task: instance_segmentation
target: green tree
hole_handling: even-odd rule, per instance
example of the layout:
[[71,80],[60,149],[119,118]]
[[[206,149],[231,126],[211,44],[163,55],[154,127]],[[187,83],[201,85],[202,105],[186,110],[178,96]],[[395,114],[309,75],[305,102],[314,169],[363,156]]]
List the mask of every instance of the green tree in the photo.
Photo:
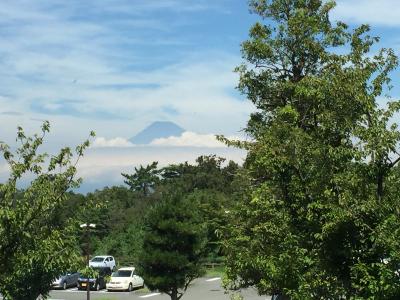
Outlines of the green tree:
[[181,298],[191,282],[202,274],[202,264],[205,253],[206,238],[205,228],[202,222],[201,216],[198,212],[197,204],[175,190],[154,206],[147,215],[144,224],[144,234],[142,251],[139,256],[138,272],[144,279],[148,287],[152,290],[158,290],[169,295],[172,300],[177,300]]
[[[84,223],[88,220],[96,224],[96,228],[90,235],[91,253],[100,255],[106,253],[112,255],[116,258],[118,263],[123,265],[130,264],[136,264],[138,251],[141,247],[142,227],[143,218],[147,210],[153,203],[158,201],[159,194],[153,193],[144,197],[141,191],[134,191],[122,186],[113,186],[102,189],[86,195],[79,199],[83,206],[89,204],[89,208],[84,211],[79,217]],[[68,211],[67,216],[72,216],[77,214],[75,208],[68,205],[62,211]],[[83,247],[85,242],[83,234],[81,244]],[[85,247],[81,250],[85,251]]]
[[161,184],[171,189],[181,189],[187,197],[200,204],[199,209],[202,215],[203,221],[207,228],[207,237],[208,242],[206,251],[208,262],[216,262],[221,260],[222,255],[219,234],[220,229],[226,225],[226,211],[229,211],[235,201],[234,192],[240,186],[240,182],[237,181],[233,184],[236,175],[240,169],[237,163],[230,161],[225,164],[226,159],[212,155],[207,155],[198,157],[195,164],[183,163],[174,165],[170,165],[162,169],[162,177]]
[[136,191],[141,191],[145,197],[147,196],[155,185],[159,180],[158,176],[160,171],[157,168],[158,162],[156,161],[151,164],[144,167],[141,164],[139,168],[135,168],[135,174],[128,174],[122,173],[121,175],[127,179],[123,181],[133,190]]
[[229,193],[232,191],[231,183],[239,167],[235,162],[229,161],[227,165],[223,166],[225,159],[214,155],[203,156],[199,156],[196,160],[196,164],[192,165],[187,162],[179,164],[171,164],[161,170],[162,183],[166,183],[174,181],[174,184],[179,186],[187,192],[191,192],[195,190],[214,190]]
[[207,254],[207,261],[211,263],[221,263],[223,254],[221,250],[221,241],[219,235],[222,228],[226,226],[227,219],[226,215],[232,207],[232,196],[213,190],[197,190],[185,195],[191,201],[199,204],[198,208],[207,231],[207,245],[205,250]]
[[255,24],[250,31],[250,39],[241,45],[246,63],[236,69],[240,75],[239,89],[253,102],[258,110],[251,116],[246,129],[255,142],[226,142],[247,149],[248,153],[245,165],[248,185],[240,203],[229,215],[231,224],[225,234],[228,286],[235,287],[255,285],[261,294],[281,294],[293,299],[398,299],[400,295],[400,283],[397,270],[400,262],[399,216],[400,208],[398,185],[399,177],[397,151],[400,135],[391,118],[399,109],[399,102],[390,101],[385,109],[378,107],[377,99],[387,90],[390,80],[387,74],[397,66],[397,58],[389,48],[370,54],[371,48],[378,39],[369,35],[369,26],[363,25],[351,31],[341,22],[334,25],[328,19],[335,2],[316,0],[251,0],[251,9],[269,22]]
[[[40,294],[46,296],[49,292],[52,280],[61,273],[74,266],[79,257],[79,250],[74,232],[76,231],[76,223],[71,219],[60,226],[54,219],[57,209],[66,199],[66,194],[68,190],[79,185],[80,180],[75,179],[77,161],[83,154],[84,149],[90,144],[88,140],[76,148],[77,160],[72,163],[73,151],[69,148],[63,148],[58,155],[49,157],[46,153],[39,153],[39,148],[43,143],[45,134],[49,131],[49,122],[44,122],[41,135],[26,136],[22,128],[18,128],[17,139],[19,145],[14,154],[5,143],[0,143],[0,150],[10,170],[9,179],[4,183],[0,184],[0,258],[0,292],[7,299],[36,299]],[[17,187],[22,180],[30,180],[28,188],[18,191]]]

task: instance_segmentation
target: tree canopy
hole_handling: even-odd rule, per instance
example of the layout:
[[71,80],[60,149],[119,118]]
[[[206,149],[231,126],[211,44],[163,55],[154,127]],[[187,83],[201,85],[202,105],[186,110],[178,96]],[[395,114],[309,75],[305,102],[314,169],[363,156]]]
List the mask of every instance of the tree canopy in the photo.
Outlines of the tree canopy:
[[399,225],[398,166],[399,156],[397,151],[400,134],[391,118],[399,109],[400,103],[389,98],[386,107],[382,108],[378,101],[390,87],[389,73],[397,66],[397,58],[391,49],[383,49],[373,54],[371,48],[379,39],[370,35],[368,25],[363,25],[352,30],[342,22],[334,24],[329,20],[329,13],[336,3],[332,1],[310,0],[251,0],[250,6],[265,22],[258,22],[250,30],[250,38],[241,45],[245,62],[236,69],[240,75],[239,88],[258,109],[250,118],[246,130],[255,142],[227,142],[249,150],[245,165],[249,179],[248,193],[243,194],[242,201],[230,214],[231,224],[226,232],[227,274],[232,287],[256,285],[261,294],[279,294],[296,299],[397,299],[400,295],[398,268],[400,260]]
[[[47,295],[50,289],[52,280],[57,276],[75,266],[79,258],[79,249],[74,231],[76,231],[76,224],[74,219],[70,219],[61,225],[54,221],[57,210],[67,199],[66,195],[68,190],[79,185],[79,179],[75,179],[76,171],[76,160],[73,160],[73,151],[69,148],[63,148],[57,155],[49,156],[45,153],[40,153],[39,148],[43,143],[45,134],[49,132],[50,124],[44,121],[40,135],[26,136],[22,128],[18,128],[17,137],[19,144],[14,154],[8,145],[1,143],[0,150],[10,169],[9,179],[4,183],[0,185],[0,255],[1,259],[0,266],[0,292],[7,299],[35,299],[40,295]],[[86,141],[75,149],[76,159],[82,156],[85,148],[90,144]],[[17,184],[24,179],[30,180],[28,187],[23,190],[17,190]]]
[[139,168],[134,167],[135,171],[133,174],[128,174],[122,173],[121,175],[125,178],[124,182],[134,191],[141,191],[146,197],[150,192],[151,190],[158,181],[159,179],[158,175],[159,171],[157,168],[158,162],[153,162],[153,163],[145,167],[141,165]]

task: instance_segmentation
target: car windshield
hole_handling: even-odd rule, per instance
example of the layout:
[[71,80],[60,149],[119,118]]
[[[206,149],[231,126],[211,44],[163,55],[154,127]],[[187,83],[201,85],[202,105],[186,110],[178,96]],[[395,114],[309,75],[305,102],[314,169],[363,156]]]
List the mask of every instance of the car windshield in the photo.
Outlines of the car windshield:
[[128,270],[118,270],[117,272],[113,272],[112,275],[112,277],[130,277],[132,273],[132,271]]
[[104,258],[100,257],[95,257],[90,261],[95,262],[103,262]]

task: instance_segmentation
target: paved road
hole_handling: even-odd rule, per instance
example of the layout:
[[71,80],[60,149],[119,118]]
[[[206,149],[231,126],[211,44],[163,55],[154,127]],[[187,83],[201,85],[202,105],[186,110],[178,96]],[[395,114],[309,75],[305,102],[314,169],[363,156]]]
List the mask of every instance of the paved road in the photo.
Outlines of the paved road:
[[[182,300],[230,300],[230,295],[225,293],[224,289],[221,286],[221,282],[220,278],[199,278],[188,289],[188,290],[182,298]],[[91,292],[91,299],[96,300],[154,300],[170,300],[169,295],[149,292],[144,289],[140,290],[137,290],[130,293],[126,292],[108,292],[104,290],[98,292],[94,291]],[[50,299],[55,300],[86,300],[86,291],[79,291],[75,288],[62,291],[55,290],[50,293]],[[245,300],[270,300],[270,297],[258,296],[254,289],[248,289],[241,292]]]

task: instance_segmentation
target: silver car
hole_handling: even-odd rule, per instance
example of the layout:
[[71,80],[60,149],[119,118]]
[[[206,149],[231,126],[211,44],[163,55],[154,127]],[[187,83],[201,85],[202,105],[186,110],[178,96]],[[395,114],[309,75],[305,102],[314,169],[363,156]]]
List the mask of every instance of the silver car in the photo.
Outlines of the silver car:
[[103,255],[105,256],[96,256],[92,258],[89,262],[89,267],[93,267],[97,268],[97,267],[101,268],[105,267],[109,267],[111,271],[115,270],[116,264],[115,260],[113,256]]
[[53,288],[66,289],[69,287],[76,287],[77,285],[78,279],[80,275],[78,272],[68,272],[68,273],[61,275],[57,278],[53,280],[52,285]]

